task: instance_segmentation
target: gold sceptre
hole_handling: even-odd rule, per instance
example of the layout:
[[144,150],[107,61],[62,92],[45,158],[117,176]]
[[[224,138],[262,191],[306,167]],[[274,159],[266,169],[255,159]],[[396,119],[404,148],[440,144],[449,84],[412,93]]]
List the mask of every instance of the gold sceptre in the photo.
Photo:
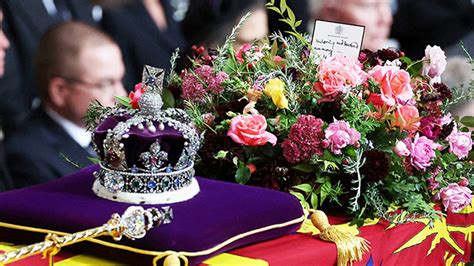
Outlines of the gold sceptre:
[[138,206],[130,206],[121,216],[115,212],[109,221],[104,225],[94,228],[60,237],[54,234],[47,234],[45,241],[26,246],[15,250],[0,254],[0,265],[12,262],[41,253],[44,259],[47,255],[50,259],[50,266],[53,262],[52,257],[58,253],[62,247],[78,243],[82,241],[106,235],[111,236],[115,241],[119,241],[124,236],[132,240],[143,238],[147,231],[162,224],[170,223],[173,217],[172,209],[169,207],[163,207],[160,209],[154,208],[144,209]]

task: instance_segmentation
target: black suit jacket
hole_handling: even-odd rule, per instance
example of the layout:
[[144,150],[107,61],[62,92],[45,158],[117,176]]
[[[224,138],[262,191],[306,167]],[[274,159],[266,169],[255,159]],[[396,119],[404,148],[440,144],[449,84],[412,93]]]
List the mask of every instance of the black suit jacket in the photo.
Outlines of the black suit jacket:
[[14,187],[23,187],[45,182],[56,179],[63,176],[71,174],[79,170],[78,168],[66,160],[64,156],[70,160],[82,166],[90,164],[87,151],[78,144],[68,135],[64,129],[53,120],[40,108],[34,111],[32,115],[6,142],[6,156],[10,172],[13,178]]
[[398,0],[398,10],[394,17],[391,35],[400,42],[401,49],[411,58],[422,58],[426,45],[438,45],[444,48],[454,45],[458,45],[461,38],[472,31],[474,26],[474,6],[470,0]]
[[126,68],[126,74],[124,83],[125,87],[128,91],[133,90],[133,85],[141,81],[142,68],[145,64],[166,69],[170,68],[170,58],[175,49],[179,47],[182,51],[185,47],[185,41],[178,23],[172,19],[172,8],[167,0],[161,2],[166,13],[168,27],[166,31],[161,32],[148,13],[141,1],[135,1],[119,9],[104,10],[102,21],[102,28],[111,35],[119,45],[122,51]]
[[[4,28],[6,34],[12,46],[7,50],[6,65],[6,73],[0,80],[0,117],[7,125],[7,131],[10,127],[10,124],[22,119],[30,111],[32,101],[37,95],[36,85],[34,79],[32,63],[41,37],[50,27],[62,21],[52,17],[47,12],[41,0],[3,0]],[[92,7],[88,1],[82,0],[64,0],[74,20],[82,21],[91,24],[95,23],[92,16]]]

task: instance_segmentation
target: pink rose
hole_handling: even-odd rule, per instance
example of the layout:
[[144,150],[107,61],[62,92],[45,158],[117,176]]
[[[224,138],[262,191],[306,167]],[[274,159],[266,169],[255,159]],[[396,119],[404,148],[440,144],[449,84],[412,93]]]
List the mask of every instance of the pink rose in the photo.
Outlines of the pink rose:
[[443,50],[438,46],[430,46],[428,45],[425,50],[425,55],[423,58],[423,62],[422,75],[428,76],[432,78],[437,79],[436,82],[440,82],[439,77],[442,75],[446,68],[447,62],[445,54]]
[[410,84],[411,79],[407,71],[403,70],[396,66],[381,66],[377,65],[369,74],[375,82],[376,81],[380,86],[382,99],[387,105],[392,106],[398,103],[405,103],[413,98],[414,95],[413,90]]
[[467,178],[463,177],[461,177],[461,179],[458,183],[459,185],[465,187],[469,186],[469,182]]
[[[409,150],[405,141],[398,141],[396,145],[393,149],[394,152],[400,157],[405,157],[410,155],[410,150]],[[410,142],[409,144],[411,144]]]
[[320,64],[318,68],[318,77],[319,81],[314,84],[313,88],[317,91],[322,93],[324,98],[328,100],[333,100],[339,93],[345,89],[357,86],[363,84],[366,80],[366,74],[362,69],[362,64],[355,59],[339,55],[325,59]]
[[325,131],[325,136],[329,143],[330,150],[335,154],[341,154],[342,149],[349,145],[353,145],[357,144],[361,136],[359,132],[355,129],[350,127],[349,123],[342,121],[338,121],[336,120],[327,127]]
[[453,212],[458,212],[467,206],[471,204],[472,197],[471,193],[473,192],[469,188],[461,186],[455,183],[452,183],[445,187],[440,190],[440,195],[443,204],[446,210]]
[[137,83],[134,87],[134,91],[130,92],[129,96],[128,96],[131,101],[130,102],[132,106],[133,109],[139,109],[138,101],[143,93],[144,93],[144,89],[142,85],[142,83]]
[[267,126],[266,120],[263,115],[255,114],[250,115],[242,115],[234,117],[231,121],[231,124],[227,134],[235,142],[239,144],[250,146],[260,146],[264,145],[269,141],[272,145],[276,145],[277,140],[276,136],[269,132],[265,131]]
[[433,141],[424,136],[420,137],[416,136],[411,143],[408,141],[405,142],[405,144],[410,143],[406,146],[410,152],[410,163],[417,169],[421,171],[425,171],[427,167],[431,166],[432,162],[431,161],[435,156],[435,150],[437,146]]
[[420,119],[418,109],[414,106],[409,105],[405,105],[400,107],[399,108],[398,106],[394,116],[395,118],[393,125],[405,130],[410,131],[414,131],[419,127],[420,123]]
[[449,151],[454,154],[460,159],[466,158],[471,150],[473,145],[470,132],[457,132],[457,130],[454,130],[447,138],[450,146]]

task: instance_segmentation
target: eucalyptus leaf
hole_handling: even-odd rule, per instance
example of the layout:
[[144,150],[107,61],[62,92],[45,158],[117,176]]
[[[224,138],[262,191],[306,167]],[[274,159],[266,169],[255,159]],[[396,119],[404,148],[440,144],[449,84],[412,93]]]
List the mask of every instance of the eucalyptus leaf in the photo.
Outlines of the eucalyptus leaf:
[[466,126],[470,127],[474,127],[474,116],[465,116],[461,118],[460,122]]

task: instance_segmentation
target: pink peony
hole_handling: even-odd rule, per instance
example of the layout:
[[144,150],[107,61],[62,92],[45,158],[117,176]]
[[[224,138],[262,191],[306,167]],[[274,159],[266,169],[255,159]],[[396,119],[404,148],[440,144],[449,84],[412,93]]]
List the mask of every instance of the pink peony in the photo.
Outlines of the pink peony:
[[248,146],[260,146],[264,145],[269,141],[272,145],[276,145],[277,140],[276,136],[271,133],[266,131],[267,125],[265,117],[263,115],[255,114],[250,115],[240,115],[235,117],[231,120],[231,124],[227,134],[236,143]]
[[439,82],[439,77],[442,75],[446,68],[447,62],[445,54],[443,50],[438,46],[430,46],[428,45],[425,50],[425,55],[423,58],[423,65],[422,74],[430,77],[436,79],[436,82]]
[[440,190],[440,196],[443,204],[446,210],[453,212],[458,212],[467,206],[471,204],[472,197],[471,193],[473,192],[469,188],[461,186],[455,183],[452,183],[445,187]]
[[342,56],[335,56],[326,59],[319,64],[318,71],[318,77],[319,81],[314,84],[313,88],[317,91],[322,93],[324,98],[322,99],[332,100],[342,91],[347,88],[354,87],[363,84],[366,80],[366,74],[362,69],[362,64],[355,59]]
[[435,156],[435,150],[437,146],[433,141],[423,136],[422,137],[416,136],[411,143],[407,147],[410,151],[410,162],[412,166],[421,171],[425,171],[427,167],[431,166],[432,162],[431,161]]
[[403,106],[397,107],[397,109],[394,116],[395,118],[393,125],[405,130],[410,131],[415,131],[418,127],[420,124],[419,119],[419,114],[418,109],[414,106],[409,105],[405,105]]
[[460,159],[466,158],[471,150],[473,145],[470,132],[457,132],[457,130],[454,130],[447,138],[450,146],[449,151],[454,154]]
[[133,109],[139,109],[138,101],[143,93],[144,93],[144,89],[142,85],[142,83],[137,83],[134,87],[134,91],[130,92],[129,96],[128,96]]
[[396,66],[381,66],[377,65],[373,70],[368,73],[380,86],[381,90],[381,95],[382,99],[387,105],[392,106],[398,103],[405,103],[413,98],[414,95],[413,90],[410,84],[411,79],[407,71],[403,70]]
[[361,136],[359,132],[355,129],[350,127],[349,123],[342,121],[338,121],[336,120],[327,127],[325,131],[325,136],[328,141],[329,139],[329,146],[331,151],[335,154],[342,154],[341,150],[347,146],[357,144]]

